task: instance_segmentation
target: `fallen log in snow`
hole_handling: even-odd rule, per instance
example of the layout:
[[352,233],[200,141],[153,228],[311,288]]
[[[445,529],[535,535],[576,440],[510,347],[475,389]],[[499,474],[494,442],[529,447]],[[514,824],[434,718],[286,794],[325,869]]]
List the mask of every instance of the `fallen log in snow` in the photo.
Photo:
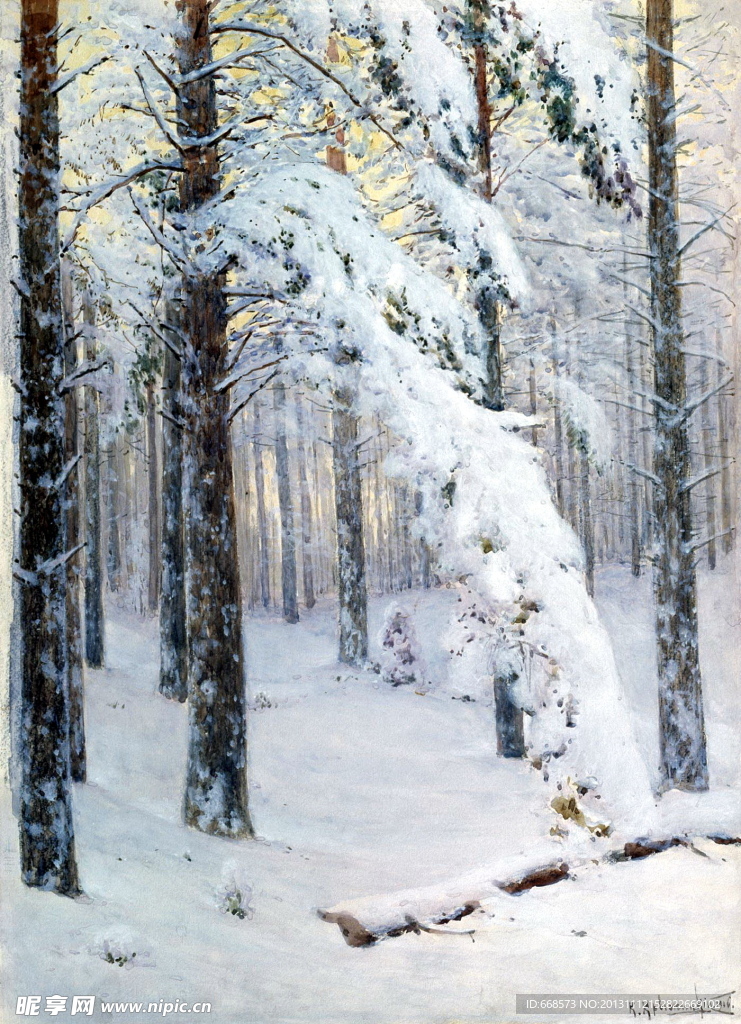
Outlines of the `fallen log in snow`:
[[[470,874],[450,884],[407,890],[388,896],[374,896],[345,902],[317,913],[321,919],[338,926],[347,944],[353,947],[370,946],[381,940],[409,933],[440,932],[439,926],[461,920],[478,910],[484,902],[490,902],[499,898],[504,901],[532,889],[551,885],[570,878],[576,869],[583,870],[602,864],[638,860],[678,847],[695,849],[693,840],[706,839],[721,845],[741,845],[741,838],[717,835],[655,838],[639,838],[612,848],[600,857],[582,857],[572,861],[571,867],[564,860],[537,864],[533,857],[512,859],[501,864],[496,879],[489,873]],[[450,929],[444,933],[473,935],[473,929],[462,931]]]

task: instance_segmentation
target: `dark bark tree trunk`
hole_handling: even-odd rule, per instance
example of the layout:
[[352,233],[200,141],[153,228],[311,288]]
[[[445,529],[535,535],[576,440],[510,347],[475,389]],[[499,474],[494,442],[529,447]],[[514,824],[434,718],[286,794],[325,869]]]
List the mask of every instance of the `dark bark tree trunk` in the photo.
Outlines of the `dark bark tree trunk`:
[[[68,682],[70,706],[70,752],[72,781],[83,783],[86,779],[86,757],[84,715],[84,678],[82,640],[82,556],[79,550],[67,563],[66,621]],[[68,552],[80,547],[82,533],[80,520],[81,500],[79,475],[81,456],[79,440],[78,409],[78,390],[72,386],[65,394],[65,459],[68,467],[67,486],[65,498],[66,512],[66,544]],[[77,366],[77,339],[75,335],[73,282],[69,268],[65,265],[62,269],[62,302],[65,331],[65,353],[64,362],[65,376],[72,376]]]
[[[168,698],[184,702],[187,697],[187,649],[183,498],[183,483],[182,462],[183,448],[181,420],[182,414],[180,395],[181,385],[181,360],[167,347],[164,354],[162,401],[163,476],[162,481],[162,509],[160,627],[160,674],[159,691]],[[170,305],[167,318],[170,322],[177,314]]]
[[[703,460],[703,471],[709,475],[705,483],[706,531],[708,540],[707,549],[708,566],[713,571],[716,567],[717,555],[716,534],[717,530],[716,513],[716,477],[713,471],[717,468],[713,459],[713,429],[711,421],[711,408],[709,402],[705,402],[702,407],[701,414],[701,440]],[[701,357],[699,369],[699,385],[701,393],[706,393],[708,389],[708,372],[707,359]]]
[[148,538],[149,542],[148,587],[148,609],[151,614],[155,614],[159,608],[160,588],[161,545],[160,516],[160,472],[157,439],[157,415],[154,384],[150,383],[146,389],[146,418],[148,497]]
[[[733,458],[731,454],[729,436],[727,406],[727,397],[721,392],[717,397],[719,447],[721,474],[721,546],[724,554],[730,553],[733,547],[734,537],[733,506],[732,491],[732,472]],[[717,385],[720,386],[723,378],[723,365],[718,361],[717,366]],[[720,344],[718,350],[720,355]]]
[[297,441],[297,452],[301,505],[302,541],[303,589],[305,606],[310,609],[314,607],[316,601],[314,587],[313,556],[312,547],[312,513],[311,496],[308,480],[306,446],[304,436],[305,422],[300,398],[297,394],[296,399]]
[[263,457],[260,409],[259,403],[255,401],[253,409],[254,415],[254,429],[255,437],[253,442],[255,481],[256,504],[259,546],[259,570],[261,603],[266,610],[270,607],[270,560],[269,537],[265,497],[265,474]]
[[[535,363],[533,359],[530,360],[529,380],[530,415],[534,417],[537,415],[537,381]],[[531,430],[531,442],[533,446],[537,447],[538,443],[538,431],[535,426]]]
[[697,603],[689,481],[691,472],[686,410],[687,388],[680,290],[681,260],[679,237],[672,0],[648,0],[646,25],[647,47],[647,119],[649,154],[649,232],[656,418],[653,469],[657,482],[654,491],[654,516],[657,552],[654,567],[657,624],[661,769],[664,788],[703,790],[709,786],[698,640]]
[[106,485],[108,540],[107,549],[107,570],[108,584],[110,591],[114,593],[119,590],[122,564],[121,548],[120,493],[119,473],[121,460],[118,437],[115,433],[111,439],[110,448],[106,465]]
[[283,616],[286,622],[294,624],[299,621],[297,590],[297,575],[293,502],[291,488],[290,469],[286,425],[286,395],[284,383],[276,382],[274,390],[276,474],[281,526],[281,577]]
[[[227,373],[227,323],[224,273],[188,270],[180,282],[181,301],[183,436],[188,659],[189,741],[184,808],[185,824],[208,833],[232,838],[252,836],[247,793],[246,709],[242,616],[228,390],[220,386]],[[220,194],[220,171],[217,143],[188,144],[188,139],[205,139],[217,129],[216,80],[211,73],[182,85],[178,92],[178,124],[183,140],[183,172],[180,177],[180,211],[193,214]],[[183,77],[212,63],[212,52],[209,28],[210,0],[178,0],[178,67]]]
[[352,395],[346,390],[337,389],[334,396],[333,425],[333,459],[337,532],[339,614],[339,661],[358,667],[366,661],[368,649],[367,614],[367,601],[361,484],[358,453],[358,419],[352,411]]
[[[627,477],[628,485],[628,508],[631,550],[631,571],[633,576],[637,578],[641,575],[641,514],[640,501],[641,485],[637,474],[633,468],[629,467]],[[633,345],[630,335],[630,328],[626,328],[625,349],[625,362],[629,400],[631,404],[636,401],[638,388],[636,383],[634,366]],[[628,455],[633,467],[638,465],[638,452],[636,414],[632,408],[627,411],[628,433]]]
[[63,483],[65,459],[65,405],[61,390],[64,373],[65,340],[61,304],[59,245],[59,123],[56,91],[58,10],[56,0],[21,0],[20,174],[19,178],[20,332],[20,429],[19,433],[20,521],[18,572],[20,583],[18,606],[21,643],[21,786],[19,807],[21,872],[25,884],[71,896],[79,892],[71,802],[70,723],[66,634],[66,546]]
[[[84,387],[85,487],[85,658],[89,666],[100,669],[104,663],[104,625],[100,477],[100,450],[99,393],[95,384],[89,384]],[[85,358],[92,361],[97,357],[98,349],[95,334],[95,309],[91,296],[86,292],[83,303]]]

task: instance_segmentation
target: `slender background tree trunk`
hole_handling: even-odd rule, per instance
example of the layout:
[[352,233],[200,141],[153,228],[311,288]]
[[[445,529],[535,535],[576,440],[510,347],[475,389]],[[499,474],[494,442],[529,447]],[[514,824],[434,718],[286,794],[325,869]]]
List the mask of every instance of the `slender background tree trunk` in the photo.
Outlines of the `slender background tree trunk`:
[[[86,548],[85,571],[85,657],[89,667],[100,668],[104,663],[104,625],[100,477],[101,456],[100,451],[99,393],[95,384],[87,384],[84,389],[85,481],[85,540]],[[97,358],[98,348],[95,333],[95,308],[91,295],[86,291],[83,302],[85,353],[87,361]]]
[[304,600],[307,608],[312,609],[316,603],[314,584],[312,541],[312,517],[311,496],[308,479],[307,468],[307,453],[304,435],[305,423],[301,398],[297,394],[295,403],[297,427],[297,452],[301,507],[302,535],[302,556]]
[[157,414],[154,384],[150,383],[146,390],[146,423],[148,478],[148,524],[149,540],[148,609],[151,614],[155,614],[159,608],[161,555],[160,500],[160,471],[157,438]]
[[276,471],[281,527],[281,575],[283,616],[286,622],[293,624],[299,621],[297,589],[297,575],[293,501],[290,474],[290,466],[287,439],[287,422],[286,393],[284,384],[278,380],[274,387],[275,444]]

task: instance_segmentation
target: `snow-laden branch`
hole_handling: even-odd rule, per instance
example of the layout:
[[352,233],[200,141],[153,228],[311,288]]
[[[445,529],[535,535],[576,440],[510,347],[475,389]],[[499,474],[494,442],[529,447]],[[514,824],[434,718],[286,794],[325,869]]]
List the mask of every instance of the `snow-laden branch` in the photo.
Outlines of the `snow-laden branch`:
[[685,493],[693,489],[698,485],[703,482],[720,474],[722,469],[711,469],[697,476],[682,483],[678,490],[680,494]]
[[691,236],[680,248],[678,254],[678,258],[681,258],[688,249],[708,231],[713,229],[719,223],[734,209],[736,204],[734,204],[726,210],[722,212],[706,224]]
[[60,257],[64,256],[73,244],[85,218],[91,209],[103,202],[118,190],[126,187],[150,173],[160,170],[179,172],[183,169],[180,163],[156,161],[149,161],[133,169],[123,177],[109,181],[92,191],[83,206],[76,211],[76,216],[64,240],[60,250]]
[[170,127],[151,93],[143,76],[138,68],[134,68],[135,73],[139,81],[148,108],[160,129],[172,146],[182,155],[183,151],[183,146],[177,135]]
[[234,419],[250,401],[272,381],[278,375],[279,371],[275,369],[268,377],[243,399],[236,405],[231,410],[227,418],[227,422],[231,423]]
[[688,419],[696,410],[721,391],[733,381],[733,375],[728,375],[718,384],[695,399],[685,404],[676,419],[670,426],[673,427]]
[[92,58],[87,62],[79,67],[59,77],[52,88],[50,90],[51,94],[57,94],[79,77],[88,74],[97,67],[111,59],[110,55],[103,55]]
[[176,265],[182,272],[187,273],[189,269],[187,259],[183,253],[178,251],[166,237],[162,231],[153,223],[140,199],[130,188],[129,194],[136,211],[154,240],[170,257]]
[[[368,110],[362,102],[337,75],[333,74],[327,67],[307,53],[290,40],[287,36],[244,21],[240,21],[212,25],[211,34],[217,34],[230,32],[261,36],[278,42],[297,56],[329,81],[338,87],[355,108],[362,112],[362,117],[367,119],[392,142],[395,148],[403,148],[400,142],[382,123],[378,117]],[[215,65],[223,66],[225,58],[194,72],[180,80],[191,80],[192,74],[201,77],[218,69]],[[229,59],[234,60],[234,54]]]
[[101,356],[91,360],[85,360],[79,364],[73,372],[62,380],[59,390],[61,395],[75,388],[84,378],[108,365],[108,356]]

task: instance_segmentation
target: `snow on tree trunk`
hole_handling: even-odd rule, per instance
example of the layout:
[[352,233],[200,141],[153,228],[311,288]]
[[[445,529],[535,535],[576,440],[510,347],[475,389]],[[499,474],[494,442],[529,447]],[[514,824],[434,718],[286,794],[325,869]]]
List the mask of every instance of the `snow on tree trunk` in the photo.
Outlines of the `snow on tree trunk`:
[[[474,35],[474,70],[478,123],[478,156],[479,170],[483,178],[481,193],[486,202],[491,203],[493,198],[492,171],[491,165],[492,153],[492,114],[488,88],[488,68],[487,53],[484,37],[486,29],[486,8],[482,0],[470,0],[470,11]],[[497,411],[505,409],[503,385],[503,358],[501,344],[501,329],[502,313],[501,304],[489,287],[480,291],[476,298],[476,305],[486,339],[485,364],[484,401],[487,408]]]
[[333,460],[337,533],[337,553],[339,614],[339,661],[358,667],[366,661],[368,649],[367,604],[361,479],[358,452],[358,418],[352,410],[352,393],[346,388],[335,390],[333,416]]
[[22,878],[26,884],[72,896],[79,891],[70,790],[70,719],[66,639],[66,536],[63,494],[65,457],[65,402],[60,390],[64,374],[64,329],[61,304],[59,249],[59,137],[58,102],[56,93],[58,12],[56,0],[23,0],[21,7],[21,56],[19,217],[20,291],[20,427],[19,434],[20,522],[18,570],[20,581],[18,608],[21,642],[21,730],[20,849]]
[[[160,672],[159,691],[166,697],[183,702],[187,697],[187,648],[184,549],[182,456],[183,448],[181,418],[181,359],[167,346],[164,355],[162,398],[163,419],[162,426],[163,451],[162,510],[160,623]],[[167,318],[170,322],[176,314],[171,304],[167,312]]]
[[157,440],[157,415],[154,383],[149,383],[146,389],[146,425],[148,492],[148,533],[149,537],[148,556],[148,611],[153,614],[157,612],[159,606],[160,590],[161,545],[160,540],[160,496],[159,492],[160,474]]
[[287,413],[285,385],[278,381],[274,388],[276,474],[281,526],[281,577],[283,616],[286,622],[293,624],[299,621],[297,590],[297,575],[293,501],[291,490],[290,467],[288,450],[286,417]]
[[[80,551],[67,562],[66,622],[68,683],[70,704],[70,751],[72,779],[76,782],[84,782],[86,778],[86,760],[84,714],[84,689],[82,637],[82,557]],[[79,547],[82,532],[80,521],[81,497],[80,478],[80,454],[78,419],[78,391],[73,386],[65,393],[65,459],[69,469],[65,498],[66,512],[66,547],[71,551]],[[77,367],[77,340],[75,335],[73,303],[73,284],[70,269],[65,264],[62,268],[61,286],[65,333],[65,349],[64,362],[65,376],[70,377]]]
[[297,394],[295,403],[297,428],[297,452],[301,507],[303,585],[304,601],[308,609],[313,608],[316,602],[314,587],[313,558],[312,547],[312,509],[307,470],[307,456],[304,435],[305,424],[301,399]]
[[[85,518],[85,659],[90,667],[99,668],[104,665],[104,627],[100,475],[100,401],[98,389],[93,383],[84,387]],[[98,349],[95,333],[95,309],[91,295],[86,291],[83,302],[85,357],[91,362],[97,357]]]
[[[228,390],[219,386],[226,375],[227,356],[225,274],[190,265],[181,280],[181,332],[184,350],[182,365],[183,441],[188,659],[189,739],[184,808],[185,823],[207,833],[236,838],[253,835],[248,809],[246,762],[246,708],[242,619]],[[183,214],[194,214],[220,193],[220,172],[218,144],[204,141],[188,145],[187,139],[207,139],[217,128],[216,81],[211,73],[182,84],[178,92],[178,127],[184,142],[184,173],[180,175],[180,204]],[[209,25],[210,0],[178,0],[177,9],[180,14],[178,64],[183,77],[210,64],[212,59]]]
[[679,234],[673,41],[673,0],[648,0],[646,21],[647,47],[647,117],[649,152],[649,234],[654,362],[655,417],[654,472],[654,516],[657,552],[654,564],[658,652],[661,767],[664,787],[703,791],[709,784],[698,642],[697,593],[689,483],[691,472],[686,408],[687,386],[680,290],[681,262]]
[[268,610],[270,604],[270,556],[269,537],[265,496],[265,473],[262,446],[260,404],[256,399],[253,404],[254,442],[253,440],[256,505],[259,547],[259,562],[260,596],[263,607]]

